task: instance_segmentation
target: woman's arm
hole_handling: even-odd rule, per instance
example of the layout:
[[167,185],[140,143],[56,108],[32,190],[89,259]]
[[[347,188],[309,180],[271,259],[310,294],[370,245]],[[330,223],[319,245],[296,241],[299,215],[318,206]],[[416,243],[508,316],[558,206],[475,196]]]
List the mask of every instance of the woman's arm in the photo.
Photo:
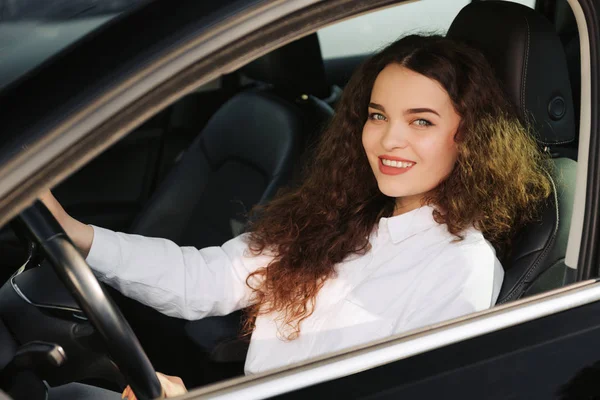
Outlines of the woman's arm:
[[40,199],[58,221],[76,246],[77,246],[84,257],[87,257],[91,247],[94,233],[92,227],[82,223],[69,215],[49,190],[40,195]]
[[115,232],[102,228],[85,225],[68,216],[53,197],[46,195],[43,199],[44,203],[50,202],[51,210],[62,224],[66,222],[64,228],[83,252],[87,249],[87,256],[86,260],[100,280],[116,288],[125,295],[141,302],[167,315],[190,320],[198,319],[213,315],[225,315],[250,305],[252,301],[252,291],[246,284],[246,279],[250,273],[270,262],[272,258],[265,255],[253,256],[249,254],[245,235],[232,239],[221,246],[210,247],[198,250],[192,247],[181,247],[169,240]]

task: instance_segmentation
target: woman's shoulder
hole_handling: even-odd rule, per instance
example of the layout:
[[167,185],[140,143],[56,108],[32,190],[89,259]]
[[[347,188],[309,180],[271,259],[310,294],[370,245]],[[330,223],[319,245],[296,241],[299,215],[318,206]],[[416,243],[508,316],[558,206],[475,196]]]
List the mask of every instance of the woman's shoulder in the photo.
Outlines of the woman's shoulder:
[[489,241],[487,241],[481,232],[475,228],[469,228],[462,232],[462,240],[451,241],[437,257],[437,265],[444,271],[440,274],[440,278],[448,282],[449,286],[456,286],[466,293],[471,293],[478,299],[489,305],[495,303],[504,277],[504,270],[496,255],[496,251]]
[[461,232],[459,239],[456,235],[448,234],[448,243],[438,257],[453,263],[458,267],[469,269],[476,268],[480,271],[486,267],[492,270],[500,265],[496,255],[496,251],[490,242],[486,240],[482,232],[474,227],[470,227]]
[[488,249],[493,251],[495,256],[494,249],[490,242],[486,240],[482,232],[474,227],[470,226],[464,230],[461,234],[463,239],[456,242],[462,250],[468,251],[472,247],[483,249]]

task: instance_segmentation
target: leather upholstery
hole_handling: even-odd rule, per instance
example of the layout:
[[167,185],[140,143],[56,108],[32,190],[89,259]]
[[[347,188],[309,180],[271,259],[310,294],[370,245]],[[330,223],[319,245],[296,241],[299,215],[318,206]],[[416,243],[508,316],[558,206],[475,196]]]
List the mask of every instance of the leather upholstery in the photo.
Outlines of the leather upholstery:
[[[254,205],[269,200],[279,188],[298,179],[306,147],[313,142],[317,134],[333,114],[333,109],[312,94],[300,98],[271,84],[263,87],[238,94],[223,105],[214,115],[161,185],[131,228],[132,233],[170,239],[181,246],[194,246],[198,248],[220,245],[244,231],[247,213]],[[151,329],[148,323],[161,325],[166,335],[173,335],[190,340],[217,362],[243,362],[249,344],[237,339],[242,313],[237,311],[226,316],[216,316],[188,322],[153,313],[136,305],[135,311],[128,314],[140,331]],[[158,332],[146,338],[159,347],[164,340]]]
[[519,107],[524,116],[528,115],[538,135],[540,143],[548,146],[565,145],[575,140],[575,118],[568,68],[562,44],[551,23],[534,10],[520,4],[503,1],[473,2],[461,10],[449,29],[447,36],[462,40],[483,51],[504,83],[507,93]]
[[[243,232],[248,211],[256,204],[266,201],[275,194],[276,190],[290,181],[300,153],[304,126],[302,111],[298,106],[268,92],[252,91],[241,93],[233,97],[216,112],[157,190],[131,228],[131,232],[147,236],[167,238],[182,246],[193,246],[200,248],[220,245]],[[176,336],[180,350],[170,349],[176,359],[184,359],[195,351],[190,346],[197,346],[215,361],[243,362],[247,344],[235,340],[240,325],[241,311],[221,317],[212,317],[190,322],[166,316],[139,304],[121,301],[120,308],[128,310],[127,317],[146,347],[153,350],[161,349]],[[162,326],[159,332],[152,328],[158,325]]]
[[331,95],[332,88],[327,82],[320,46],[317,34],[313,33],[273,51],[259,58],[242,68],[243,74],[252,79],[272,84],[280,89],[284,89],[297,95],[308,94],[324,99]]
[[564,282],[564,275],[566,267],[564,263],[574,199],[576,170],[576,162],[567,158],[553,159],[555,169],[552,178],[555,187],[542,212],[539,221],[532,223],[520,231],[513,240],[514,244],[512,252],[502,265],[507,269],[499,297],[498,303],[502,303],[562,286]]
[[[569,76],[561,43],[551,24],[542,16],[525,6],[503,1],[474,2],[465,7],[454,20],[447,36],[463,40],[484,53],[503,82],[509,96],[519,107],[523,115],[530,114],[534,120],[533,125],[542,147],[551,146],[554,154],[564,151],[560,146],[575,139],[575,121]],[[566,158],[554,158],[551,178],[554,186],[553,192],[542,208],[540,219],[522,228],[513,239],[512,251],[502,262],[506,271],[498,302],[501,303],[517,299],[523,296],[562,286],[564,282],[565,268],[564,261],[573,205],[576,162]],[[563,98],[566,112],[562,118],[553,118],[549,113],[549,103],[558,97]]]
[[246,220],[246,213],[256,204],[265,201],[275,194],[276,190],[290,180],[300,150],[303,128],[302,114],[296,106],[264,92],[244,92],[234,97],[220,108],[209,121],[207,125],[160,187],[131,228],[131,232],[144,235],[168,238],[179,244],[200,247],[219,245],[240,233]]

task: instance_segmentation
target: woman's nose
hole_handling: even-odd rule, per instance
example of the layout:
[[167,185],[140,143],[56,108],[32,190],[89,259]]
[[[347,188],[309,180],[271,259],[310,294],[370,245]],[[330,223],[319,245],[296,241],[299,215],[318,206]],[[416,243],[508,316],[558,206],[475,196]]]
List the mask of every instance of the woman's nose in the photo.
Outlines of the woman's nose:
[[381,144],[384,149],[389,151],[395,148],[404,148],[409,145],[408,134],[408,127],[404,126],[401,124],[389,124],[388,127],[381,138]]

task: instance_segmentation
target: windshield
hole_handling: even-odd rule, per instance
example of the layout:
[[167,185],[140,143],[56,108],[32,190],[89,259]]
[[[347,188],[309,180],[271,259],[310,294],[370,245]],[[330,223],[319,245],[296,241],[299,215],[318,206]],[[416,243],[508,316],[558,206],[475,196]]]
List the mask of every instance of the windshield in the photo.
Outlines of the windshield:
[[148,0],[0,0],[0,90],[63,49],[120,14]]

